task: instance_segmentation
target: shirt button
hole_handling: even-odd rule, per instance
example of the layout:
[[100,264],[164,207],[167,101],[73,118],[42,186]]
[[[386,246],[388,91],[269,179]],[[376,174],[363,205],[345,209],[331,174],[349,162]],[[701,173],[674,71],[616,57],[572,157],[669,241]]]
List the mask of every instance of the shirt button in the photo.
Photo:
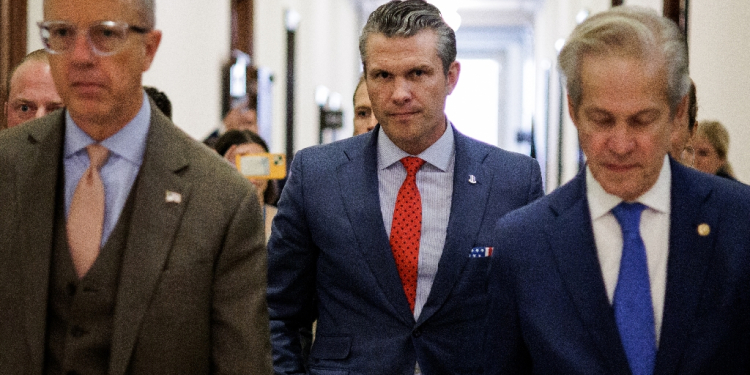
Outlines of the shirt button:
[[77,325],[74,325],[71,329],[70,334],[75,338],[79,338],[83,336],[88,333],[86,330],[81,327]]

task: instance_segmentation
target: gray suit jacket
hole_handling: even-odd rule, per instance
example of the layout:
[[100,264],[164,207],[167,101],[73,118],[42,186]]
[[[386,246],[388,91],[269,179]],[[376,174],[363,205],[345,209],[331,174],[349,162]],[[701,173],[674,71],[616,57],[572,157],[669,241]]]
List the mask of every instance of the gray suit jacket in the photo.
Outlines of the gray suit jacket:
[[[135,199],[123,257],[115,310],[109,374],[148,374],[271,373],[269,332],[266,302],[266,250],[259,204],[251,184],[209,150],[176,128],[152,103],[152,114],[145,155],[134,190]],[[64,111],[58,111],[49,116],[0,133],[0,292],[0,372],[17,374],[40,374],[44,366],[46,323],[56,187],[62,168],[61,158],[64,135]],[[179,192],[182,201],[166,200],[167,192]]]

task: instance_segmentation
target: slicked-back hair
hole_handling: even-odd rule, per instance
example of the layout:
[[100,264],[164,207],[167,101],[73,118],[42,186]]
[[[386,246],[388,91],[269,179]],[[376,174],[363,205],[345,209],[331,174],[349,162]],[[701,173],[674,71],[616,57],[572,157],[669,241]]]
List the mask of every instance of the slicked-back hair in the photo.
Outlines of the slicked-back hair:
[[16,71],[23,65],[28,62],[35,61],[42,62],[49,65],[49,61],[47,52],[43,49],[39,49],[29,53],[14,67],[10,73],[7,78],[6,85],[6,100],[9,98],[12,78]]
[[[134,26],[144,27],[148,29],[153,29],[155,26],[155,0],[125,0],[133,3],[136,7],[139,14],[140,21],[144,23]],[[43,2],[46,7],[48,0],[44,0]]]
[[568,91],[574,109],[580,105],[582,98],[581,64],[585,57],[612,56],[637,59],[641,61],[654,61],[663,65],[666,73],[667,83],[666,93],[671,111],[673,115],[682,99],[688,93],[691,82],[689,74],[687,49],[684,37],[675,23],[650,9],[634,6],[618,6],[589,18],[575,28],[560,53],[558,59],[559,66],[565,78]]
[[367,22],[362,31],[359,41],[360,56],[366,68],[367,64],[366,48],[368,40],[371,35],[380,33],[389,38],[398,37],[411,37],[424,30],[432,30],[438,35],[437,52],[443,66],[444,73],[447,77],[449,68],[456,58],[456,38],[454,32],[443,19],[439,9],[423,0],[392,0],[376,9],[369,17]]

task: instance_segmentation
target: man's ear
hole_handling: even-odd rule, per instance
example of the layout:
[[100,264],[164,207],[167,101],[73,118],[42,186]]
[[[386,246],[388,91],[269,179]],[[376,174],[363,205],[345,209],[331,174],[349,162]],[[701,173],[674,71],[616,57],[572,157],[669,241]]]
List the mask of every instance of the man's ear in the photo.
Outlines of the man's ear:
[[145,57],[144,61],[143,72],[147,71],[152,63],[161,41],[162,36],[162,32],[159,30],[152,30],[145,35]]
[[[681,99],[678,105],[671,122],[672,127],[671,132],[679,131],[682,126],[687,126],[689,119],[688,120],[689,114],[688,106],[689,98],[689,93]],[[696,128],[694,126],[693,130]]]
[[456,87],[459,78],[460,72],[460,63],[457,61],[453,61],[449,67],[447,74],[447,95],[450,95]]
[[571,98],[569,94],[567,96],[567,103],[569,115],[575,126],[577,127],[578,120],[577,117],[576,109]]

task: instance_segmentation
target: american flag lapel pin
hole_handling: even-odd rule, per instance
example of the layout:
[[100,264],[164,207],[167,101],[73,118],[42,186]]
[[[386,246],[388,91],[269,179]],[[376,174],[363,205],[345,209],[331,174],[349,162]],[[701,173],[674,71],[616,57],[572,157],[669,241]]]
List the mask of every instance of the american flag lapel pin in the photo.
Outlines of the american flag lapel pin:
[[470,257],[473,258],[491,257],[493,252],[493,247],[476,247],[472,248],[470,253]]
[[165,198],[165,202],[168,203],[174,203],[178,204],[181,203],[182,198],[181,194],[173,191],[167,190],[166,193]]

